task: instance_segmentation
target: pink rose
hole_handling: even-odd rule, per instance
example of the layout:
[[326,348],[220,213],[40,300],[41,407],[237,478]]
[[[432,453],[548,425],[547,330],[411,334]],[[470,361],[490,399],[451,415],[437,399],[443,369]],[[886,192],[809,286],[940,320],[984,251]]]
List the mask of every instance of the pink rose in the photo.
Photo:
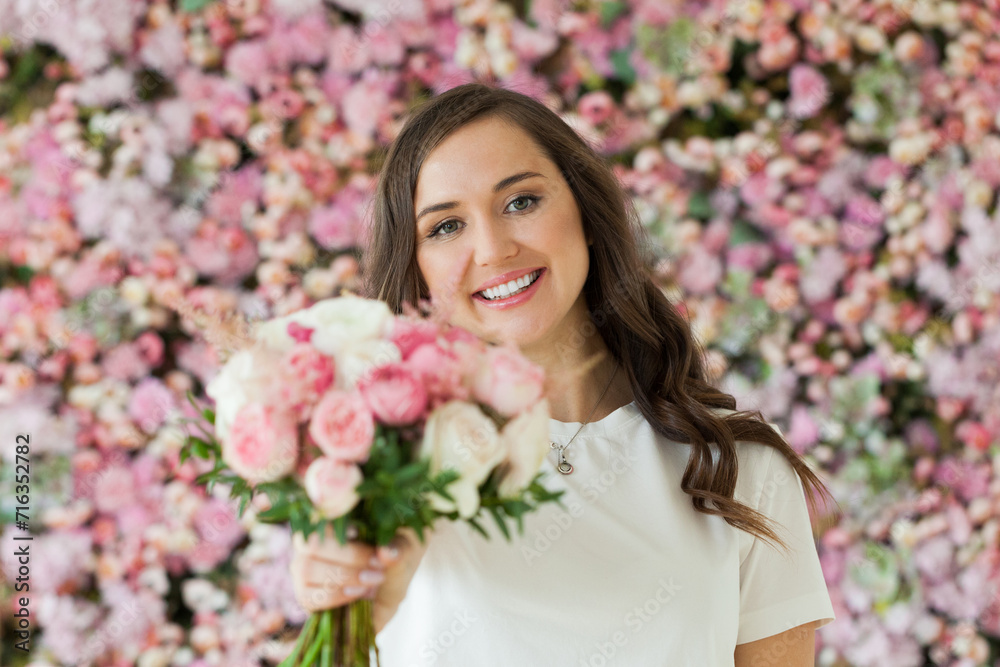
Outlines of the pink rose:
[[305,491],[314,505],[324,517],[333,519],[346,515],[360,500],[356,490],[363,479],[362,472],[356,464],[337,460],[321,456],[311,463],[305,474],[304,481]]
[[371,410],[365,400],[359,394],[332,390],[326,393],[315,407],[308,429],[308,433],[312,439],[328,457],[337,460],[359,462],[367,461],[374,438],[375,423]]
[[[281,387],[282,397],[296,413],[300,421],[308,419],[313,406],[326,391],[333,385],[335,374],[335,362],[332,358],[323,354],[307,343],[299,343],[292,347],[284,356],[282,367],[282,376]],[[295,323],[289,323],[289,329]]]
[[580,115],[584,118],[592,125],[596,126],[608,119],[616,107],[613,98],[605,91],[601,90],[587,93],[580,98],[578,102],[578,108]]
[[392,330],[389,338],[400,350],[402,359],[406,360],[414,350],[425,344],[432,343],[437,339],[439,329],[436,324],[428,320],[398,317],[393,320]]
[[222,442],[222,460],[237,474],[252,484],[278,480],[293,471],[298,457],[298,436],[295,418],[290,412],[250,401],[239,410],[229,431],[228,438]]
[[424,344],[415,349],[406,361],[406,365],[417,373],[426,389],[431,409],[448,400],[456,399],[467,400],[470,396],[470,389],[465,380],[460,356],[453,350],[446,349],[436,344]]
[[788,112],[795,118],[809,118],[815,115],[826,105],[830,96],[829,87],[823,74],[810,65],[798,64],[792,67],[789,76],[790,98],[788,104]]
[[375,369],[361,379],[358,385],[358,389],[379,421],[390,426],[400,426],[411,424],[419,419],[426,409],[428,400],[426,388],[418,375],[411,369],[399,364],[389,364]]
[[521,354],[516,346],[504,345],[487,349],[474,378],[473,387],[473,395],[479,401],[489,405],[505,416],[514,416],[526,410],[542,396],[544,373],[541,368],[532,363]]

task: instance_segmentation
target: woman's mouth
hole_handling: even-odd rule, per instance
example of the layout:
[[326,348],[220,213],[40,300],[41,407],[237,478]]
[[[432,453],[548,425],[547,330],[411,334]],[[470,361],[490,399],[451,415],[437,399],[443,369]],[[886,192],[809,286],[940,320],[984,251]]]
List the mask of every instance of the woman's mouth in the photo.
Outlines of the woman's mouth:
[[546,268],[541,268],[507,283],[480,291],[473,294],[473,298],[485,306],[496,308],[503,308],[516,306],[530,299],[538,290],[538,286]]

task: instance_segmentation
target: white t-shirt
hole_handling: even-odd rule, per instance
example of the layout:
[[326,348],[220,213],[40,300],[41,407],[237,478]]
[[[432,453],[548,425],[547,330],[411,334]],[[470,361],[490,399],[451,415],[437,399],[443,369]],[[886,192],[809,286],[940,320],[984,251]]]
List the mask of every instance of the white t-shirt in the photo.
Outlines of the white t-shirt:
[[[774,519],[793,556],[789,557],[717,517],[695,511],[680,483],[691,448],[657,435],[633,402],[586,426],[565,451],[575,470],[567,476],[556,472],[557,452],[553,449],[543,463],[545,488],[564,491],[562,508],[551,502],[525,517],[523,535],[511,524],[513,541],[507,542],[490,516],[481,520],[491,537],[488,541],[463,521],[439,521],[401,606],[377,638],[382,667],[456,666],[639,667],[667,665],[733,667],[735,645],[767,637],[811,621],[832,622],[834,614],[813,538],[802,484],[785,457],[769,446],[739,441],[739,469],[736,498]],[[581,424],[550,421],[551,440],[566,444]]]

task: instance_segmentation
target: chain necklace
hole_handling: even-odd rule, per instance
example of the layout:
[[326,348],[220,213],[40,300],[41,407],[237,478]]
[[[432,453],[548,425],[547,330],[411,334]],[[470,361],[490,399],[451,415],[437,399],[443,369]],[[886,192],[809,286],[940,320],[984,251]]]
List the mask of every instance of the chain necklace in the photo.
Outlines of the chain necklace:
[[574,468],[567,460],[565,454],[565,449],[568,447],[587,424],[606,394],[618,370],[617,362],[612,376],[591,412],[574,435],[570,439],[565,445],[558,445],[550,440],[550,449],[558,449],[559,455],[559,462],[556,469],[562,474],[567,475],[573,472]]

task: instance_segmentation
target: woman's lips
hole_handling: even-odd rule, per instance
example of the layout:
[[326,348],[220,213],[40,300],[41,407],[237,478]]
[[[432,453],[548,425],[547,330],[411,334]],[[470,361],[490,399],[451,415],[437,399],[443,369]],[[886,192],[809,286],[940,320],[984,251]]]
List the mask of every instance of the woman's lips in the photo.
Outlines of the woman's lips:
[[486,306],[495,309],[503,309],[519,305],[529,300],[538,290],[541,283],[546,276],[547,270],[542,267],[538,276],[532,284],[522,291],[514,295],[494,300],[490,300],[484,297],[481,293],[477,292],[473,294],[473,299]]

